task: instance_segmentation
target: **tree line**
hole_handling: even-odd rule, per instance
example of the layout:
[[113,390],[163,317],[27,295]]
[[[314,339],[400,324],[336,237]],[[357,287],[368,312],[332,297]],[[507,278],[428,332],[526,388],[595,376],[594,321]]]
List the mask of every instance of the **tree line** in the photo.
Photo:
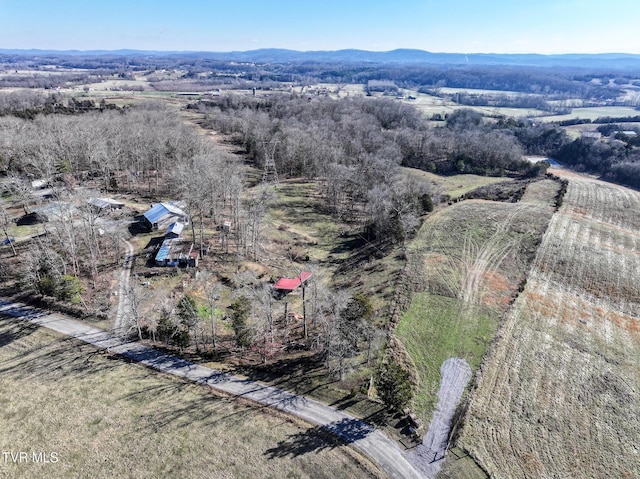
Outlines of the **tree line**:
[[605,179],[637,188],[640,188],[640,144],[638,138],[640,131],[636,130],[637,134],[630,136],[618,133],[615,138],[604,141],[594,138],[585,137],[576,139],[572,142],[564,144],[555,154],[556,159],[575,168],[579,171],[583,171],[599,174]]
[[108,191],[114,188],[142,188],[146,185],[148,191],[159,192],[173,162],[192,157],[202,149],[202,141],[176,115],[170,114],[159,104],[128,110],[116,110],[93,111],[82,108],[84,104],[71,102],[71,113],[87,112],[82,115],[52,115],[38,114],[32,120],[10,116],[0,117],[0,137],[3,147],[0,153],[0,169],[21,174],[27,177],[43,179],[50,183],[56,176],[67,174],[78,176],[97,176],[103,179],[103,187]]
[[[522,160],[522,154],[530,145],[524,145],[510,132],[504,131],[505,122],[496,124],[485,121],[480,113],[464,108],[447,116],[445,128],[434,128],[413,106],[389,99],[346,98],[338,101],[319,98],[312,101],[293,95],[274,95],[268,99],[244,97],[230,95],[200,106],[208,114],[207,121],[210,126],[233,136],[234,140],[245,147],[249,155],[260,167],[265,157],[265,145],[272,141],[274,157],[280,171],[291,176],[305,175],[311,177],[325,174],[324,168],[333,163],[354,165],[362,162],[362,157],[374,155],[385,158],[387,163],[414,167],[443,174],[459,172],[498,175],[530,173],[530,165]],[[521,130],[528,126],[520,124]]]

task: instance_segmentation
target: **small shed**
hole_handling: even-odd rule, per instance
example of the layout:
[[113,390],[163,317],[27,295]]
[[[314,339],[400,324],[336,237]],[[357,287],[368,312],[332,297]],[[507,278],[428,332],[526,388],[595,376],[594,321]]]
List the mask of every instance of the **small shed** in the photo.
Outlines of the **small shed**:
[[115,209],[120,209],[124,207],[124,203],[114,200],[110,198],[91,198],[86,202],[100,211],[107,211]]
[[165,240],[162,244],[157,253],[155,259],[156,265],[161,266],[168,266],[170,262],[169,256],[171,251],[171,247],[172,245],[171,240]]
[[302,272],[294,278],[281,278],[274,284],[273,289],[277,290],[281,292],[286,293],[291,292],[295,290],[311,278],[312,274],[311,272]]
[[193,244],[188,244],[177,238],[169,238],[164,240],[157,253],[155,259],[156,266],[186,266],[195,267],[198,265],[199,251],[195,249]]
[[167,229],[165,233],[165,238],[176,238],[180,237],[185,225],[181,222],[173,222]]

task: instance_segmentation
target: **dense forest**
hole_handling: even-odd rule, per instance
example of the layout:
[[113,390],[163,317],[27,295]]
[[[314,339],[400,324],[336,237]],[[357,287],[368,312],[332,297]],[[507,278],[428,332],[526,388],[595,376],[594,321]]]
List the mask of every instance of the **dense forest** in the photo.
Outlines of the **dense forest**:
[[412,232],[416,224],[415,215],[420,213],[419,204],[407,208],[408,197],[419,198],[426,193],[423,187],[410,183],[398,174],[398,166],[408,166],[443,174],[464,173],[499,176],[535,176],[544,171],[544,164],[535,165],[521,159],[525,149],[541,151],[546,147],[530,138],[525,147],[512,132],[485,121],[480,114],[469,110],[461,110],[449,116],[444,127],[434,127],[413,107],[390,99],[346,98],[338,101],[322,98],[311,101],[302,96],[273,95],[267,99],[250,97],[227,97],[195,106],[206,113],[205,124],[231,137],[235,143],[243,146],[249,158],[262,168],[267,159],[273,159],[279,174],[288,177],[321,178],[325,185],[324,191],[331,210],[338,216],[360,215],[374,236],[387,238],[392,230],[401,237]]
[[575,168],[579,171],[584,171],[599,174],[605,179],[637,188],[640,188],[640,144],[639,140],[640,130],[624,128],[620,125],[603,125],[598,129],[602,132],[608,132],[611,137],[607,142],[594,138],[580,138],[565,144],[555,153],[555,158],[562,162]]
[[208,125],[233,136],[236,142],[243,145],[252,159],[261,165],[270,148],[279,170],[291,176],[326,176],[326,168],[335,163],[352,169],[358,177],[357,165],[376,165],[383,159],[387,164],[409,166],[444,174],[463,172],[497,176],[508,175],[534,175],[537,169],[522,159],[523,153],[545,154],[551,151],[558,140],[549,140],[551,130],[561,135],[554,127],[513,126],[520,134],[520,138],[505,126],[507,121],[488,122],[477,112],[463,109],[449,115],[444,123],[444,127],[434,127],[412,106],[389,99],[348,98],[338,101],[323,99],[310,100],[298,96],[274,95],[267,99],[227,97],[198,105],[207,115]]
[[409,105],[389,99],[346,98],[339,101],[317,98],[312,100],[294,95],[274,95],[268,98],[226,97],[197,106],[207,113],[207,125],[231,136],[245,148],[250,157],[260,166],[268,155],[272,156],[280,173],[290,176],[323,177],[338,177],[350,187],[341,187],[352,199],[363,198],[397,165],[413,167],[440,174],[473,173],[482,175],[531,177],[540,174],[545,166],[532,164],[522,159],[524,155],[547,155],[577,169],[600,174],[603,178],[635,187],[640,186],[637,173],[640,156],[638,129],[614,123],[608,118],[601,119],[602,124],[598,129],[604,136],[600,139],[584,137],[572,141],[561,127],[555,124],[503,117],[491,120],[470,109],[462,109],[450,114],[436,127]]

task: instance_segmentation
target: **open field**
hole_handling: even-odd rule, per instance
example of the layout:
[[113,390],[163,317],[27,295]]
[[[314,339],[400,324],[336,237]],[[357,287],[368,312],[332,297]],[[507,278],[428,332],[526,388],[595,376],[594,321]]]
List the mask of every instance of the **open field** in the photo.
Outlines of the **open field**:
[[[439,97],[419,92],[415,90],[402,90],[403,95],[411,95],[415,97],[415,100],[401,100],[416,107],[420,111],[429,117],[435,114],[439,114],[443,116],[463,108],[470,109],[477,111],[484,115],[502,115],[514,117],[537,117],[545,115],[547,113],[539,109],[523,108],[493,107],[470,106],[462,105],[450,100],[445,100]],[[497,94],[502,94],[509,95],[514,92],[508,92],[483,90],[445,88],[440,88],[441,92],[450,94],[459,91],[463,91],[476,93]]]
[[440,98],[421,93],[406,91],[417,98],[414,100],[400,100],[412,105],[428,117],[439,114],[443,117],[460,109],[471,109],[479,112],[484,115],[501,115],[517,117],[536,117],[546,114],[543,111],[534,109],[522,108],[488,107],[481,107],[461,105],[452,101],[445,101]]
[[571,175],[563,206],[553,218],[537,254],[525,290],[514,303],[498,333],[498,338],[484,364],[471,399],[460,443],[493,478],[539,477],[640,478],[640,455],[638,448],[640,425],[640,320],[640,294],[637,286],[640,279],[640,193],[593,179]]
[[[532,117],[540,117],[548,113],[544,111],[536,109],[526,108],[493,107],[478,107],[474,106],[470,108],[479,112],[485,115],[494,116],[502,115],[502,116],[519,118]],[[460,106],[460,108],[464,108],[464,106]]]
[[404,314],[395,331],[412,358],[419,376],[418,390],[412,405],[415,412],[427,423],[431,418],[440,382],[440,367],[445,360],[454,357],[464,358],[474,371],[478,368],[487,349],[492,341],[499,322],[524,278],[541,236],[553,212],[551,203],[559,185],[551,179],[529,184],[523,199],[518,203],[502,203],[479,200],[467,200],[440,211],[428,218],[407,250],[408,262],[407,274],[411,276],[415,292],[409,310]]
[[436,405],[441,376],[440,365],[449,358],[464,358],[474,370],[478,368],[484,354],[494,335],[497,325],[497,319],[489,311],[475,310],[471,316],[468,311],[461,310],[461,304],[457,299],[425,293],[416,293],[413,298],[411,306],[396,329],[396,336],[401,339],[417,368],[420,380],[419,389],[411,408],[426,421],[429,421]]
[[462,174],[447,176],[439,175],[414,168],[401,167],[407,175],[411,176],[432,182],[438,188],[440,193],[448,195],[452,198],[456,198],[466,193],[482,186],[508,181],[508,178],[482,176],[470,174]]
[[[231,478],[236,477],[381,477],[377,470],[354,452],[325,439],[312,428],[291,421],[280,414],[233,400],[229,401],[199,386],[188,384],[98,352],[93,348],[11,319],[1,318],[0,323],[0,422],[2,426],[0,445],[2,451],[28,452],[29,462],[16,464],[0,461],[0,476],[15,478],[133,477],[140,478],[175,477]],[[55,452],[57,462],[32,463],[32,453],[44,452],[49,460]]]
[[573,119],[577,118],[594,120],[600,117],[632,117],[640,115],[640,111],[632,107],[620,106],[613,107],[595,107],[573,108],[570,114],[562,115],[553,115],[540,117],[539,120],[553,122]]
[[271,227],[273,251],[269,251],[269,256],[273,255],[273,259],[279,264],[283,264],[284,250],[288,247],[299,247],[308,251],[311,261],[326,261],[332,251],[338,244],[342,226],[323,210],[321,205],[322,201],[317,190],[317,182],[311,182],[287,180],[282,182],[274,188],[275,196],[270,209],[268,221]]
[[439,92],[446,94],[467,93],[477,95],[494,95],[517,96],[538,96],[536,95],[513,91],[503,90],[493,90],[483,89],[465,88],[443,87],[438,88]]

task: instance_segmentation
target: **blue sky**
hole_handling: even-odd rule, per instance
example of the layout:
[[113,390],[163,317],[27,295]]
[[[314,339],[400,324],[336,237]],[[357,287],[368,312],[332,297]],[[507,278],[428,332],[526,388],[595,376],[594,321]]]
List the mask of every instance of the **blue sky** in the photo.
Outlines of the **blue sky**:
[[333,50],[349,48],[384,51],[400,48],[415,48],[434,52],[487,53],[592,53],[613,52],[640,53],[640,0],[593,0],[368,0],[296,0],[265,1],[255,0],[236,1],[200,0],[0,0],[0,48],[79,49],[120,49],[220,51],[247,50],[262,48],[286,48],[298,50]]

